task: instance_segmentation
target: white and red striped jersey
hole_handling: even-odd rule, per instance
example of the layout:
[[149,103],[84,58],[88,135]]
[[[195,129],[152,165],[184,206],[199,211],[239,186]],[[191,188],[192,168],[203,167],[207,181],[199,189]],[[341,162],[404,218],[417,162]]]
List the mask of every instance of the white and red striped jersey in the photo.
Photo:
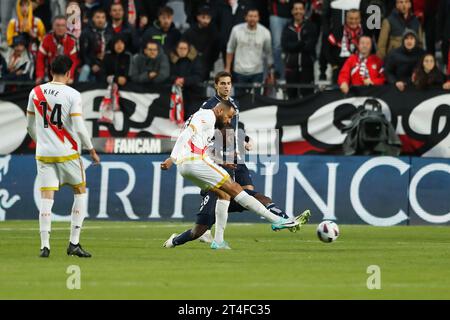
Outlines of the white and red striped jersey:
[[177,163],[180,163],[187,160],[194,160],[203,157],[209,146],[212,146],[212,138],[214,137],[216,118],[213,110],[209,109],[200,109],[189,118],[185,125],[185,128],[178,138],[176,143],[172,151],[171,156]]
[[30,92],[27,109],[27,113],[35,116],[36,136],[36,159],[45,162],[64,162],[78,158],[81,151],[80,139],[74,125],[73,117],[82,117],[82,102],[80,92],[64,84],[56,82],[49,82],[45,84],[37,86]]

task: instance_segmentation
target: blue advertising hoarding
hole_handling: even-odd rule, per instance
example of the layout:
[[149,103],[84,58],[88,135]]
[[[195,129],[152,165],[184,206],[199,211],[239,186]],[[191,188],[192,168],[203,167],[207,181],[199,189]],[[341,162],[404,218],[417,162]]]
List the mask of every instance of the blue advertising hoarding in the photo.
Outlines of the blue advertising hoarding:
[[[449,224],[450,220],[450,160],[440,159],[399,157],[287,156],[280,156],[273,175],[264,175],[274,164],[268,162],[248,163],[257,190],[270,197],[289,214],[296,214],[308,207],[313,213],[312,222],[330,219],[342,224],[368,224],[380,226],[415,224]],[[100,166],[92,166],[87,158],[83,156],[87,177],[89,219],[112,220],[139,220],[144,221],[161,220],[194,221],[201,199],[198,188],[182,178],[174,167],[169,171],[160,171],[160,163],[165,159],[166,155],[104,155]],[[8,155],[0,157],[0,220],[25,219],[38,219],[39,190],[36,175],[36,164],[33,155]],[[73,196],[70,188],[64,187],[56,194],[54,209],[54,220],[69,220]],[[260,218],[252,212],[230,214],[230,221],[261,222]]]

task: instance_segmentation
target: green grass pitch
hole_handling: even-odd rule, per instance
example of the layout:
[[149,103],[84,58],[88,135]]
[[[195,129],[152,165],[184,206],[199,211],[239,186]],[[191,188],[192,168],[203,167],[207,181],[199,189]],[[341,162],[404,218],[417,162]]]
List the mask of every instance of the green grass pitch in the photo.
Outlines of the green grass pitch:
[[[229,224],[225,235],[234,250],[222,251],[212,251],[206,244],[196,241],[174,249],[161,248],[163,243],[171,233],[185,230],[190,224],[163,222],[103,222],[85,221],[81,244],[94,255],[92,259],[65,256],[69,233],[69,223],[52,223],[51,254],[49,259],[38,258],[39,244],[38,221],[7,221],[0,223],[0,299],[360,299],[450,299],[450,227],[382,227],[340,225],[341,237],[334,243],[328,244],[322,243],[316,238],[315,225],[304,226],[300,232],[295,234],[285,231],[276,233],[271,231],[268,224]],[[78,265],[81,271],[81,290],[67,290],[66,281],[69,276],[66,272],[69,265]],[[372,275],[366,272],[370,265],[379,265],[381,274],[381,289],[368,290],[367,279]]]

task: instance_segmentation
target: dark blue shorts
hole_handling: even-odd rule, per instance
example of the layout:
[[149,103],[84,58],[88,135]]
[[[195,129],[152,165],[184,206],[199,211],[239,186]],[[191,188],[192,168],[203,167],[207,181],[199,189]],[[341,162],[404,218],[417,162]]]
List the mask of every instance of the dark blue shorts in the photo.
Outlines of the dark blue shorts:
[[[201,204],[199,213],[197,215],[196,224],[202,225],[206,225],[210,228],[215,222],[215,210],[216,204],[218,197],[213,191],[208,191],[203,197]],[[247,210],[234,201],[231,201],[228,212],[241,212]],[[250,190],[245,190],[249,195],[254,196],[258,192]]]
[[235,179],[234,179],[239,185],[244,186],[249,185],[253,185],[253,183],[249,170],[245,164],[239,164],[238,163],[237,168],[234,173],[235,175]]

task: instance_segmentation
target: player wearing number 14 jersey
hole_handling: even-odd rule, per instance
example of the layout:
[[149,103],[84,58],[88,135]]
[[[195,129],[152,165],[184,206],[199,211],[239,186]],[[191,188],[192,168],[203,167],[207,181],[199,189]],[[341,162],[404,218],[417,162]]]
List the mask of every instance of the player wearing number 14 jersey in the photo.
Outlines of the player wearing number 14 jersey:
[[37,86],[30,92],[27,110],[28,132],[36,143],[36,157],[38,177],[40,186],[41,196],[39,219],[41,242],[41,257],[49,257],[50,251],[51,212],[54,201],[54,193],[59,190],[60,186],[67,184],[73,188],[74,194],[74,201],[71,216],[71,228],[70,239],[67,254],[82,257],[92,256],[80,246],[79,239],[82,225],[86,211],[87,203],[85,174],[80,155],[82,148],[88,149],[94,164],[98,164],[100,160],[93,146],[82,117],[82,109],[81,94],[76,90],[66,85],[69,81],[72,62],[69,57],[62,55],[55,58],[51,66],[53,81]]

